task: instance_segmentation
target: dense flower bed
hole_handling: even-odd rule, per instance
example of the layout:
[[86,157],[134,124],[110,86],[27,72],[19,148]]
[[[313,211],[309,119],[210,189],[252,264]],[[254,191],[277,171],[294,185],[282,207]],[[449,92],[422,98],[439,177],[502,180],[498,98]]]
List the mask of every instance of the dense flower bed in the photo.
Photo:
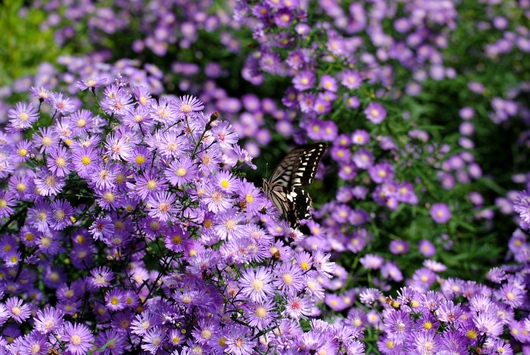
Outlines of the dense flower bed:
[[[501,354],[530,353],[529,247],[526,230],[530,229],[529,204],[529,185],[527,160],[530,56],[530,1],[333,1],[277,0],[225,2],[170,0],[96,2],[38,1],[31,6],[48,14],[40,29],[54,29],[57,43],[76,53],[41,65],[34,76],[22,78],[0,91],[4,127],[0,137],[1,350],[11,354],[84,353],[121,354]],[[313,217],[293,230],[259,188],[260,181],[289,148],[312,141],[327,141],[328,149],[309,191],[314,203]]]

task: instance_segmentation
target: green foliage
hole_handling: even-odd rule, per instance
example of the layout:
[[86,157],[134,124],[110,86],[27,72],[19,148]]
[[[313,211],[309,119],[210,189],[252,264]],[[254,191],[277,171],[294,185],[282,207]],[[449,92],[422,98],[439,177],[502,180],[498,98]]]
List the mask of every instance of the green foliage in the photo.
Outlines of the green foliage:
[[43,62],[47,61],[54,62],[62,50],[55,45],[53,38],[53,31],[43,29],[41,25],[46,15],[43,11],[25,8],[23,0],[4,0],[0,6],[0,56],[0,86],[11,84],[14,80],[26,75],[31,75],[36,73],[36,67]]

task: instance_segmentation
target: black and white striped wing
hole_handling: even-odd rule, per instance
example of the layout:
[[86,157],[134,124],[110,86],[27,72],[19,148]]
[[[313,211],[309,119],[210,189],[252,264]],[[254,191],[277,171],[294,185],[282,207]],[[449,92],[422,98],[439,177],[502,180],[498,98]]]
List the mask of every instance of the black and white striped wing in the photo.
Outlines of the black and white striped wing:
[[296,148],[290,152],[287,156],[283,158],[274,171],[268,181],[269,185],[274,185],[278,184],[289,188],[295,186],[308,186],[313,182],[318,165],[326,149],[326,143],[317,143],[309,145]]
[[299,187],[308,185],[313,182],[318,165],[326,148],[326,143],[317,143],[294,149],[282,160],[269,179],[263,181],[263,190],[285,217],[291,227],[296,228],[299,226],[299,220],[310,218],[311,199],[308,193]]

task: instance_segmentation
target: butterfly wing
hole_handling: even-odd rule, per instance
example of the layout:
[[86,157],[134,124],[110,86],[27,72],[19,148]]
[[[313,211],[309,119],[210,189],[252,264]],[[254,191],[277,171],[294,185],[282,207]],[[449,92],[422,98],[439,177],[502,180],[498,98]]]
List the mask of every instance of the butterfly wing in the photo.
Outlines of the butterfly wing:
[[326,143],[316,143],[296,148],[289,153],[286,157],[284,157],[272,174],[268,181],[270,185],[279,184],[286,187],[299,186],[306,186],[311,184],[314,180],[318,165],[327,147]]
[[291,227],[295,228],[299,226],[299,220],[310,218],[311,199],[308,193],[299,187],[310,185],[314,180],[318,165],[326,149],[326,143],[316,143],[310,145],[299,147],[290,152],[280,163],[269,179],[263,181],[263,187],[264,191],[278,209],[285,216]]

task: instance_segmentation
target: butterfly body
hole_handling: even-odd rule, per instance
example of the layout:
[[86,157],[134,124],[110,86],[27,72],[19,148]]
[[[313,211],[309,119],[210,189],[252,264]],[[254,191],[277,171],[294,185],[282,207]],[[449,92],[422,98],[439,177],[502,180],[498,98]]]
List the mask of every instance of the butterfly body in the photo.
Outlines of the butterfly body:
[[326,143],[316,143],[305,146],[299,147],[291,151],[280,163],[276,168],[268,180],[263,179],[263,189],[265,193],[272,201],[278,209],[286,218],[291,227],[296,228],[299,226],[300,220],[306,219],[310,217],[311,199],[308,193],[300,187],[310,185],[314,180],[318,165],[326,149]]

